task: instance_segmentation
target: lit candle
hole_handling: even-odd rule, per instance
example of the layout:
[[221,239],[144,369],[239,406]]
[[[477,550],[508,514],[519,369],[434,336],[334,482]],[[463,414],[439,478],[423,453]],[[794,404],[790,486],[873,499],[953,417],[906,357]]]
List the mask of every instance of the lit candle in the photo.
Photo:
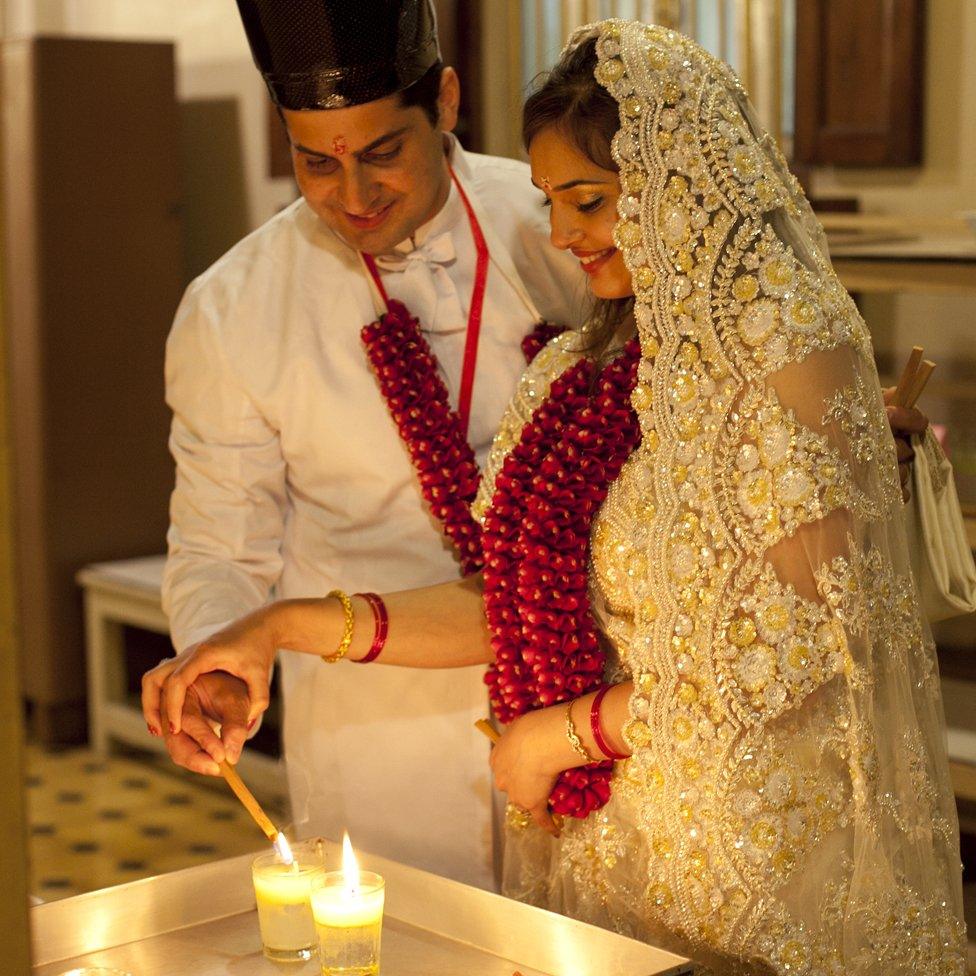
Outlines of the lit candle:
[[317,942],[316,930],[310,907],[310,894],[313,886],[321,881],[325,874],[323,849],[320,840],[297,845],[292,853],[284,836],[278,833],[274,852],[261,855],[252,864],[252,874],[264,954],[269,958],[281,961],[309,960],[313,957]]
[[384,879],[373,872],[360,872],[347,833],[343,841],[343,870],[338,872],[328,872],[316,884],[311,893],[311,906],[319,940],[323,975],[328,976],[375,976],[379,971],[380,946],[384,899]]

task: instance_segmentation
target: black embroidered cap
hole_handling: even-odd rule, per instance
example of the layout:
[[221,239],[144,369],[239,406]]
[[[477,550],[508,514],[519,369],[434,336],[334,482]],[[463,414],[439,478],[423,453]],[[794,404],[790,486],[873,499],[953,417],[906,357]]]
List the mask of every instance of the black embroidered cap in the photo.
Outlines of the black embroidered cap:
[[275,103],[289,110],[340,108],[372,101],[399,92],[418,81],[440,58],[432,0],[237,0],[251,52]]

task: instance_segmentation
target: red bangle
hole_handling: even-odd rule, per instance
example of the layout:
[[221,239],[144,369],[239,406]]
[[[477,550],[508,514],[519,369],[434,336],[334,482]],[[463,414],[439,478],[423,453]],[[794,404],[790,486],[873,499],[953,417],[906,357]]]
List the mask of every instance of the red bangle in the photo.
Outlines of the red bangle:
[[603,698],[610,689],[611,685],[604,685],[599,691],[593,700],[590,712],[590,719],[591,731],[597,747],[608,760],[620,761],[630,757],[616,752],[610,748],[603,735],[600,723],[600,708]]
[[373,613],[375,626],[373,641],[369,651],[365,656],[354,663],[365,664],[372,662],[377,658],[383,649],[387,640],[389,619],[385,604],[381,597],[374,593],[358,593],[354,596],[359,596],[367,601]]

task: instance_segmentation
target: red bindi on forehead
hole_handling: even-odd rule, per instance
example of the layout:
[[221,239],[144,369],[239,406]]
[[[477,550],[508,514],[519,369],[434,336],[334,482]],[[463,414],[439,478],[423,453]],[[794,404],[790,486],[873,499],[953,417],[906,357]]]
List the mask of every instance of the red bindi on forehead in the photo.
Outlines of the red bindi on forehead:
[[348,143],[343,135],[337,135],[333,140],[332,144],[333,152],[336,156],[344,155],[348,150]]

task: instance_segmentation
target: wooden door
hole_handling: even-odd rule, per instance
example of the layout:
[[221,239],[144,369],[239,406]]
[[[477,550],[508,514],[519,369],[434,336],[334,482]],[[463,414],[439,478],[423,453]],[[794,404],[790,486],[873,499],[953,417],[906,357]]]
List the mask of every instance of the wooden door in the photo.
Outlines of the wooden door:
[[922,158],[923,132],[922,115],[925,0],[801,0],[797,5],[795,160],[804,164],[885,167],[920,165]]

